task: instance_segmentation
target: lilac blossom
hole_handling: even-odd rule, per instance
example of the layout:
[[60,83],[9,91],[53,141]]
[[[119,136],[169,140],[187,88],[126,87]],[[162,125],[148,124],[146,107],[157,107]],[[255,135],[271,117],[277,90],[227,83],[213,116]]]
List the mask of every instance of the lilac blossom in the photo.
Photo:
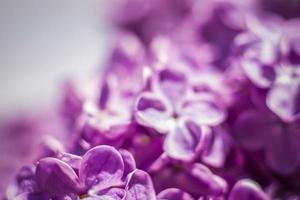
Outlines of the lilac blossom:
[[158,72],[153,83],[153,91],[146,91],[140,94],[136,102],[135,117],[138,123],[153,129],[163,134],[167,134],[164,144],[164,150],[173,158],[184,160],[191,160],[201,151],[206,148],[211,132],[208,126],[213,126],[222,123],[226,117],[226,111],[210,97],[189,94],[189,86],[187,78],[184,73],[174,70],[166,68]]
[[300,46],[298,0],[288,2],[261,0],[217,0],[205,1],[183,0],[113,0],[110,19],[116,30],[108,59],[101,69],[80,79],[68,79],[64,85],[60,111],[51,117],[33,119],[26,117],[15,123],[2,123],[0,129],[4,134],[1,141],[1,150],[4,154],[0,156],[1,189],[10,183],[10,177],[16,177],[6,190],[5,199],[30,200],[165,200],[243,200],[300,199],[300,185]]
[[[34,175],[31,175],[31,181],[27,182],[33,184],[32,188],[28,189],[21,188],[24,192],[31,193],[25,195],[28,196],[38,194],[46,196],[50,198],[69,198],[73,199],[77,196],[81,198],[90,198],[105,197],[115,199],[122,199],[125,193],[124,184],[128,174],[135,170],[135,163],[131,155],[124,150],[118,152],[115,148],[107,146],[99,146],[91,149],[81,157],[79,157],[69,154],[62,155],[60,159],[49,157],[43,158],[37,163]],[[24,185],[25,181],[20,180]],[[130,176],[135,178],[135,175]],[[130,181],[133,178],[129,178]],[[23,196],[22,192],[20,195]]]

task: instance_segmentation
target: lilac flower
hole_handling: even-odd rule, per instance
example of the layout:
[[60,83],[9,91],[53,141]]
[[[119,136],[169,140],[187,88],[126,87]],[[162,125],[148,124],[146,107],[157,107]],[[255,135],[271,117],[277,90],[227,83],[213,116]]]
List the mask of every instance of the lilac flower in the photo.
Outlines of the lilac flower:
[[263,149],[265,153],[265,159],[268,166],[273,170],[278,173],[283,175],[290,174],[299,166],[299,146],[298,142],[300,136],[297,130],[298,130],[299,122],[288,124],[283,123],[275,116],[271,113],[262,112],[254,110],[249,110],[241,114],[235,124],[235,133],[238,140],[244,148],[254,151]]
[[227,182],[221,177],[213,173],[210,169],[203,165],[199,163],[188,163],[177,161],[171,159],[165,155],[162,155],[152,166],[149,170],[151,175],[152,175],[154,184],[157,191],[161,191],[170,188],[177,188],[187,192],[196,197],[202,196],[213,197],[217,197],[221,196],[227,192],[228,188]]
[[[300,195],[300,146],[300,122],[300,54],[299,19],[287,20],[298,15],[296,2],[273,2],[269,5],[268,0],[219,0],[205,1],[183,0],[113,0],[111,22],[118,28],[114,44],[104,68],[83,79],[69,81],[65,85],[61,107],[62,115],[32,122],[26,118],[19,123],[1,127],[1,132],[11,132],[1,139],[1,155],[0,159],[1,179],[0,186],[4,188],[9,181],[5,174],[11,174],[24,163],[13,183],[7,189],[5,198],[21,200],[157,200],[226,200],[242,200],[297,199]],[[37,164],[26,166],[37,160]]]
[[[297,119],[298,110],[297,106],[298,90],[298,67],[290,64],[291,63],[297,63],[297,48],[292,47],[297,45],[295,34],[295,30],[290,25],[279,20],[272,20],[262,23],[256,18],[252,18],[249,21],[249,26],[250,32],[239,35],[236,39],[242,55],[240,60],[240,64],[249,80],[257,87],[268,90],[264,98],[266,98],[265,103],[269,109],[279,116],[284,121],[290,122]],[[281,26],[284,26],[286,30],[281,30]],[[292,46],[291,41],[296,41]]]
[[[144,86],[142,73],[142,69],[139,65],[143,60],[143,47],[138,39],[133,34],[125,33],[120,36],[119,42],[117,41],[110,60],[108,63],[109,67],[100,77],[95,76],[81,82],[79,81],[75,84],[67,85],[67,91],[63,106],[63,112],[66,118],[71,120],[71,128],[79,134],[77,140],[82,140],[90,146],[85,148],[101,144],[114,144],[119,143],[121,135],[128,133],[132,123],[131,119],[134,100],[138,93]],[[127,75],[123,76],[125,72]],[[129,42],[130,46],[127,45]]]
[[193,98],[189,98],[189,88],[190,90],[185,74],[175,70],[168,69],[164,69],[158,72],[154,82],[153,91],[146,91],[140,94],[137,101],[135,111],[135,117],[138,123],[147,127],[152,128],[159,132],[167,135],[164,144],[164,150],[173,158],[184,160],[191,160],[201,151],[206,148],[207,143],[211,134],[210,130],[207,126],[220,124],[226,117],[226,112],[217,102],[209,97],[194,96]]
[[36,181],[37,189],[34,191],[29,191],[30,195],[39,194],[55,198],[72,198],[76,196],[85,197],[97,198],[97,196],[106,196],[107,198],[122,199],[124,195],[125,191],[122,187],[127,176],[131,172],[135,169],[135,164],[133,159],[130,154],[123,150],[119,152],[111,146],[99,146],[89,150],[82,158],[74,156],[66,155],[62,157],[64,161],[50,157],[41,159],[36,166],[35,176],[34,180]]

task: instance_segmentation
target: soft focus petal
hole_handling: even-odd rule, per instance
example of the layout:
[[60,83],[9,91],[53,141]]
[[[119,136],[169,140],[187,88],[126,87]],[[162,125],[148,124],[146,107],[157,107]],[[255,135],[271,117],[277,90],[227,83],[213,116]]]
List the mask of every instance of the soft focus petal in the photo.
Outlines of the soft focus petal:
[[66,163],[75,170],[79,170],[81,164],[82,158],[79,156],[72,154],[63,152],[58,155],[58,159],[59,159],[64,162]]
[[228,200],[268,200],[270,199],[261,189],[256,183],[250,180],[244,179],[245,180],[241,180],[236,183],[233,188],[229,195]]
[[171,111],[170,107],[162,98],[157,95],[153,94],[154,93],[145,92],[140,95],[137,100],[135,108],[135,118],[139,124],[144,125],[144,126],[153,128],[160,132],[165,132],[169,129],[166,126],[166,122],[169,118],[171,115]]
[[157,81],[154,89],[157,89],[157,92],[161,92],[172,104],[175,108],[183,99],[184,98],[188,88],[187,81],[185,74],[179,71],[173,70],[167,68],[162,70],[158,73]]
[[209,98],[202,98],[198,100],[198,99],[190,101],[185,102],[183,106],[181,115],[185,117],[189,118],[200,124],[213,126],[217,125],[221,123],[225,120],[227,115],[226,111],[222,106],[217,104],[213,99]]
[[243,63],[242,61],[242,66],[247,77],[257,86],[261,88],[266,88],[270,87],[273,82],[275,78],[275,71],[273,67],[271,66],[266,65],[266,66],[254,61],[244,61]]
[[299,165],[300,157],[299,151],[300,147],[300,142],[299,125],[291,125],[288,127],[282,127],[280,132],[271,132],[269,138],[271,139],[267,141],[266,146],[266,161],[270,168],[279,174],[285,175],[293,173]]
[[79,176],[81,181],[84,182],[86,187],[90,188],[95,186],[98,190],[107,188],[113,186],[117,186],[121,184],[121,179],[123,175],[124,171],[124,165],[121,154],[114,148],[109,146],[102,145],[104,146],[98,146],[91,149],[83,156],[81,166],[79,170]]
[[22,167],[16,176],[16,182],[14,186],[17,187],[17,193],[32,192],[36,191],[37,189],[37,184],[35,178],[35,173],[33,167]]
[[156,200],[156,196],[151,178],[147,173],[141,170],[136,170],[130,174],[126,186],[126,195],[124,199],[125,200]]
[[165,140],[164,145],[164,150],[170,157],[181,160],[191,160],[196,157],[198,153],[202,150],[206,148],[211,132],[207,127],[200,126],[192,121],[187,120],[183,119],[178,119],[173,130],[168,133]]
[[180,185],[180,188],[192,194],[195,194],[207,196],[212,196],[216,197],[224,194],[227,192],[228,188],[226,181],[222,178],[212,173],[206,166],[199,164],[195,164],[192,166],[185,166],[185,173],[178,174],[177,180]]
[[14,200],[50,200],[53,199],[48,196],[48,195],[41,193],[24,193],[22,194],[21,194],[14,198]]
[[237,121],[235,122],[234,129],[234,135],[244,148],[251,150],[258,150],[265,146],[265,141],[267,140],[270,133],[276,132],[280,132],[281,130],[280,126],[276,123],[276,118],[272,115],[268,113],[256,111],[254,110],[250,110],[244,112],[239,115]]
[[185,192],[180,190],[180,189],[173,188],[169,188],[169,189],[164,190],[159,193],[157,197],[158,199],[159,200],[193,200],[193,199],[189,194]]
[[76,192],[78,190],[79,186],[79,181],[77,176],[73,169],[67,164],[55,158],[51,158],[49,157],[50,158],[45,158],[40,160],[37,165],[36,170],[36,178],[38,185],[42,190],[43,191],[47,192],[53,196],[63,196],[67,194]]
[[[291,69],[291,72],[284,72],[280,74],[276,81],[274,86],[269,92],[266,100],[268,107],[284,121],[293,121],[298,118],[299,118],[300,114],[300,103],[299,105],[300,97],[300,69]],[[290,71],[288,68],[286,71]]]
[[136,169],[136,164],[134,158],[130,152],[124,149],[122,149],[119,151],[122,157],[124,164],[124,173],[122,179],[124,180],[126,179],[128,174],[132,172]]
[[123,199],[123,196],[124,198],[126,192],[125,191],[124,189],[120,188],[108,188],[110,189],[106,189],[101,191],[97,193],[98,198],[94,198],[96,199],[103,200],[101,199],[106,200],[119,200]]
[[203,162],[208,165],[215,167],[223,167],[225,163],[227,155],[228,155],[230,149],[231,143],[228,136],[224,131],[225,130],[215,129],[213,131],[212,143],[209,146],[208,150],[201,156]]

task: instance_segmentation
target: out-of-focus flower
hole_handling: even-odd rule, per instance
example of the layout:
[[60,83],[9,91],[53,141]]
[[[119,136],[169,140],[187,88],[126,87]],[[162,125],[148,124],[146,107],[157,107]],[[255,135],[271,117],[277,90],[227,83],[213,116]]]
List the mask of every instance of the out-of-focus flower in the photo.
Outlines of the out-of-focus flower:
[[299,138],[300,136],[298,131],[299,123],[298,121],[294,123],[290,124],[285,123],[280,121],[276,116],[271,113],[257,111],[255,110],[249,110],[241,114],[238,119],[235,126],[236,136],[241,144],[247,149],[252,150],[256,150],[264,149],[266,162],[269,167],[276,172],[283,175],[287,174],[291,174],[299,165]]

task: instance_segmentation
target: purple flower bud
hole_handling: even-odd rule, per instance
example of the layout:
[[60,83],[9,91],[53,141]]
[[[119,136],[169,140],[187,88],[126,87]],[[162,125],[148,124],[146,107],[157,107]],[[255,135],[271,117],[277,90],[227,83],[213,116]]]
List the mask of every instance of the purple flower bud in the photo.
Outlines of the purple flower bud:
[[187,193],[178,189],[174,188],[170,188],[160,192],[157,197],[158,199],[159,200],[193,200],[193,198]]
[[244,179],[245,180],[241,180],[236,183],[233,188],[229,195],[228,199],[231,200],[269,200],[270,198],[261,190],[259,186],[257,186],[254,182],[250,180]]

